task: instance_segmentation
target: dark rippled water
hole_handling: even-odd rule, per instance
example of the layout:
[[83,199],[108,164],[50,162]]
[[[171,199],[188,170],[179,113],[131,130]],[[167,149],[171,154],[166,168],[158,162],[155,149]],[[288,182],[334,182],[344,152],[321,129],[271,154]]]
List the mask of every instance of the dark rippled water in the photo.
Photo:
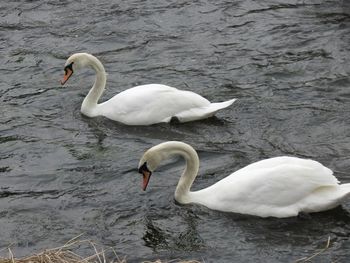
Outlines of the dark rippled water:
[[[312,158],[331,168],[342,182],[350,182],[350,53],[350,3],[345,0],[212,1],[208,0],[192,1],[23,1],[1,1],[0,24],[0,250],[10,245],[16,256],[27,255],[49,247],[55,247],[80,234],[106,247],[111,246],[130,262],[160,259],[197,259],[206,262],[291,262],[313,254],[326,245],[327,237],[331,237],[331,246],[325,253],[315,258],[315,262],[347,262],[350,254],[350,199],[336,210],[312,215],[310,219],[266,219],[212,211],[198,206],[180,206],[174,203],[173,193],[184,162],[178,161],[169,163],[155,174],[147,192],[141,192],[141,179],[136,170],[138,161],[145,149],[165,140],[180,140],[191,143],[199,152],[201,160],[200,174],[194,184],[195,189],[206,187],[241,167],[261,159],[281,155],[289,155]],[[83,51],[94,54],[102,60],[109,75],[104,100],[121,91],[139,84],[160,83],[194,91],[213,101],[220,101],[235,97],[239,99],[233,106],[218,113],[216,118],[184,124],[158,125],[147,127],[129,127],[101,118],[90,119],[80,115],[80,105],[94,79],[93,72],[87,70],[73,76],[66,87],[59,86],[65,61],[70,54]]]

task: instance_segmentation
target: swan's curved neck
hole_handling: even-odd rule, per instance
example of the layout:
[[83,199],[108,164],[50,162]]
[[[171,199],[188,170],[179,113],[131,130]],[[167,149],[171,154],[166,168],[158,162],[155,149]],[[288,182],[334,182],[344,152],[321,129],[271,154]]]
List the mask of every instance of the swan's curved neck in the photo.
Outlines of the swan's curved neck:
[[96,58],[92,56],[89,56],[88,62],[88,66],[90,66],[94,69],[96,73],[96,77],[95,82],[93,86],[90,90],[88,94],[85,98],[82,104],[81,111],[86,115],[91,117],[95,115],[94,111],[98,103],[98,101],[102,94],[105,88],[106,82],[106,73],[104,68],[101,62]]
[[198,173],[199,167],[199,160],[198,156],[196,152],[193,148],[186,144],[178,142],[176,143],[172,143],[169,148],[171,154],[177,154],[183,157],[186,162],[186,166],[180,178],[177,186],[175,192],[175,198],[178,202],[183,204],[191,202],[190,197],[190,189]]

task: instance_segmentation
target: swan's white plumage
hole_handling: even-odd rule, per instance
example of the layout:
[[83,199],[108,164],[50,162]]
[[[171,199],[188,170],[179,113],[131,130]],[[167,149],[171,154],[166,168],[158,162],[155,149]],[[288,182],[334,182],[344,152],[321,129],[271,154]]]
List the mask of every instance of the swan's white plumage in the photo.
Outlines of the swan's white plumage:
[[129,125],[149,125],[164,122],[169,122],[174,116],[181,122],[185,122],[207,118],[212,116],[219,110],[229,106],[236,100],[234,99],[219,103],[211,103],[206,99],[199,95],[193,92],[180,90],[175,88],[160,84],[152,84],[137,86],[126,90],[116,95],[107,101],[98,104],[99,97],[102,95],[106,82],[106,75],[102,63],[92,55],[84,53],[77,53],[68,58],[66,63],[66,67],[73,62],[72,69],[77,69],[90,66],[96,71],[96,80],[94,85],[85,99],[82,105],[82,113],[90,117],[101,116]]
[[[269,159],[260,161],[239,170],[211,186],[203,190],[191,193],[194,199],[200,198],[210,208],[218,210],[265,216],[287,217],[297,215],[300,211],[309,212],[313,212],[319,210],[326,210],[331,208],[338,204],[337,199],[342,196],[337,196],[339,189],[338,183],[331,170],[312,160],[306,160],[294,157],[276,157]],[[335,193],[331,196],[336,200],[327,200],[326,195],[320,197],[316,195],[317,191],[323,189]]]
[[[214,184],[202,190],[192,192],[188,190],[197,174],[198,167],[185,171],[181,178],[177,188],[186,189],[174,197],[181,203],[195,203],[203,205],[211,209],[222,211],[254,215],[264,217],[272,216],[275,217],[285,217],[296,216],[300,212],[317,212],[327,210],[336,207],[346,197],[350,195],[350,184],[339,185],[338,181],[333,175],[332,171],[318,162],[300,158],[283,156],[263,160],[249,165],[235,172]],[[190,159],[193,159],[195,163],[197,157],[192,156],[194,151],[188,151],[184,144],[179,142],[167,142],[149,149],[139,163],[148,162],[153,169],[159,163],[159,159],[163,159],[172,154],[176,154],[185,155],[187,165],[191,163]],[[154,166],[154,158],[158,160]]]
[[157,84],[149,84],[134,87],[124,91],[114,96],[114,97],[98,106],[98,113],[108,118],[130,125],[136,125],[140,124],[145,125],[162,122],[169,122],[172,117],[177,117],[180,122],[184,122],[206,118],[214,115],[219,110],[232,104],[235,100],[219,103],[211,103],[201,96],[193,92],[180,90],[165,85]]

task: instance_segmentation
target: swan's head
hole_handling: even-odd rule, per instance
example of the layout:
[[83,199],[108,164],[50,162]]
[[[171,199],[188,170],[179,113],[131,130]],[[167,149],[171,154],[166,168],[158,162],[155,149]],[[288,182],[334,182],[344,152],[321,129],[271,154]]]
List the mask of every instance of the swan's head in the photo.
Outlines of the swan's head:
[[168,159],[170,156],[179,154],[184,156],[185,158],[188,157],[188,153],[192,151],[194,155],[198,158],[196,153],[191,146],[182,142],[174,141],[167,141],[169,142],[164,142],[152,147],[146,151],[140,160],[138,167],[138,171],[143,177],[143,182],[142,189],[145,191],[149,182],[150,178],[152,174],[160,164],[164,160]]
[[63,86],[73,74],[74,71],[85,67],[89,65],[94,57],[91,55],[87,53],[78,53],[71,55],[67,60],[64,67],[65,74],[61,83]]
[[153,147],[146,151],[140,160],[138,168],[138,172],[143,176],[143,180],[142,189],[145,191],[149,182],[151,176],[153,172],[158,167],[160,163],[164,158],[165,157],[163,152],[159,149],[158,145]]

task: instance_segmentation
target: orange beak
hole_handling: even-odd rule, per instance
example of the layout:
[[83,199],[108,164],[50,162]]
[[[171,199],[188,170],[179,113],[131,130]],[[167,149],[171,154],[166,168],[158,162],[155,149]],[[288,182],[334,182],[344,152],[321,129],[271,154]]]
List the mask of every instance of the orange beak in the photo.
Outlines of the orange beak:
[[65,70],[65,74],[62,80],[61,81],[61,85],[64,85],[72,75],[73,73],[72,69],[71,69],[67,67]]
[[149,171],[142,170],[144,171],[142,171],[143,179],[143,183],[142,187],[143,191],[145,191],[149,182],[150,178],[152,173]]

